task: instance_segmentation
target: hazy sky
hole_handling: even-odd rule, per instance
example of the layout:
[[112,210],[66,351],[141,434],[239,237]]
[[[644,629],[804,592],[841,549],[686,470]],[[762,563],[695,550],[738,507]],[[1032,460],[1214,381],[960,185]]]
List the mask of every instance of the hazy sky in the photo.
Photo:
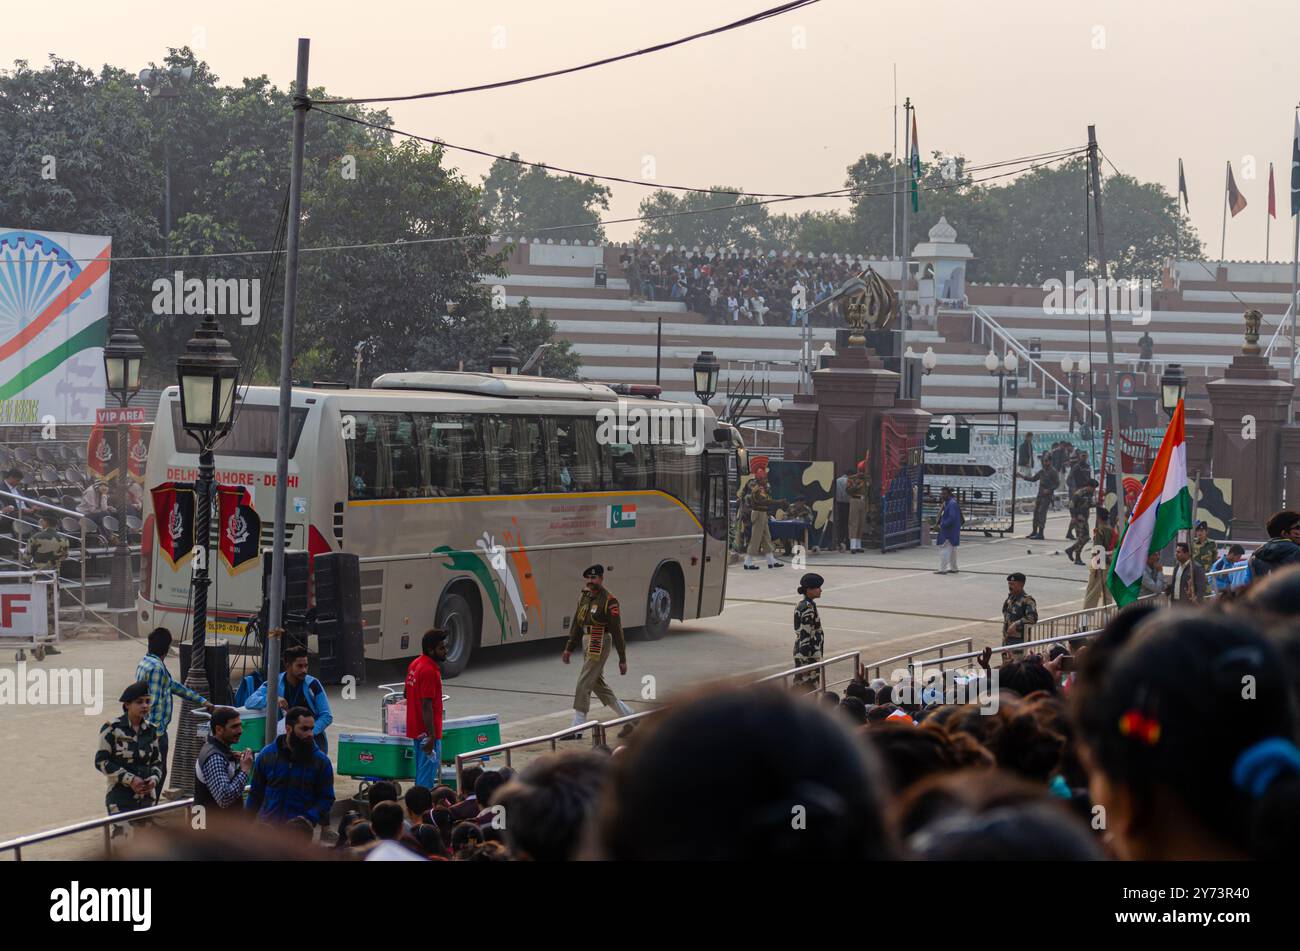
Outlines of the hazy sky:
[[[1293,111],[1300,98],[1300,5],[1294,0],[1094,0],[1090,3],[1005,0],[911,4],[824,0],[810,8],[679,48],[579,74],[501,90],[389,106],[398,127],[444,140],[588,171],[641,179],[652,156],[657,180],[704,187],[723,183],[766,192],[809,192],[841,187],[847,165],[864,152],[893,148],[893,63],[898,63],[898,95],[916,103],[922,150],[957,151],[975,164],[1085,143],[1087,124],[1096,123],[1102,148],[1122,171],[1175,188],[1178,157],[1184,158],[1193,219],[1211,257],[1218,257],[1226,159],[1250,205],[1228,225],[1228,258],[1264,258],[1268,162],[1277,167],[1279,219],[1272,224],[1272,259],[1290,259],[1289,169]],[[490,3],[231,0],[206,3],[74,2],[57,18],[39,4],[10,4],[0,42],[0,66],[21,58],[39,66],[51,52],[93,68],[105,62],[134,70],[161,59],[168,46],[191,45],[225,83],[264,73],[282,87],[292,81],[297,36],[312,39],[311,82],[337,95],[372,96],[414,93],[497,80],[600,58],[716,26],[775,4],[776,0],[543,0],[494,0]],[[633,216],[646,188],[617,185],[609,217]],[[451,160],[477,183],[489,160],[454,153]],[[790,202],[773,210],[848,205]],[[616,239],[630,238],[634,225],[609,228]],[[936,217],[923,207],[918,238]],[[1243,165],[1254,156],[1255,178]]]

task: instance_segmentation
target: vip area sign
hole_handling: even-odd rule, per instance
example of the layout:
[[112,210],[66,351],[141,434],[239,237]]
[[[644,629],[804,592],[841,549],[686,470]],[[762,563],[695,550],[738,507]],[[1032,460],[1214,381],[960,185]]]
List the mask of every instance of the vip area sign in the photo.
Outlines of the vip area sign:
[[110,237],[33,231],[0,227],[0,424],[40,424],[51,416],[56,423],[94,423],[96,410],[103,407],[105,383],[102,353],[107,329],[111,243]]

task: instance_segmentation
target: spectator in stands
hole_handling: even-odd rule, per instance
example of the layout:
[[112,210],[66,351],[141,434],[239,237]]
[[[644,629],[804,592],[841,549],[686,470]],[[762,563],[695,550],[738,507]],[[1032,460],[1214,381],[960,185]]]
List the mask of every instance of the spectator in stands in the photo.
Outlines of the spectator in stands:
[[[598,853],[613,860],[856,860],[889,858],[895,849],[884,819],[883,770],[875,755],[856,738],[845,723],[816,704],[777,690],[756,689],[749,691],[710,691],[682,702],[653,720],[623,756],[615,757],[612,782],[604,798],[598,828]],[[668,803],[696,803],[718,801],[723,812],[702,831],[695,809],[664,807]],[[680,762],[707,763],[707,768],[679,771]],[[725,793],[719,801],[719,782],[725,783]]]
[[1189,544],[1180,541],[1176,546],[1176,564],[1170,590],[1170,601],[1187,601],[1195,604],[1205,599],[1207,587],[1205,572],[1201,565],[1192,559]]
[[1300,845],[1300,765],[1294,700],[1281,657],[1269,640],[1239,619],[1200,612],[1166,611],[1144,616],[1116,646],[1106,645],[1107,630],[1082,667],[1071,699],[1095,803],[1105,809],[1106,825],[1113,847],[1122,858],[1140,860],[1280,859],[1293,856]]
[[82,494],[76,510],[85,516],[101,516],[109,513],[114,509],[107,484],[101,481],[96,480],[86,487]]
[[252,769],[254,757],[252,749],[246,748],[236,754],[231,747],[242,739],[243,726],[238,710],[227,706],[215,708],[212,715],[210,732],[196,759],[195,805],[222,810],[242,807],[245,787]]
[[[9,536],[17,534],[14,527],[16,520],[22,518],[24,510],[30,507],[30,503],[22,490],[23,474],[18,468],[11,468],[6,472],[0,488],[6,494],[0,494],[0,535]],[[7,538],[5,543],[17,558],[18,552],[16,543]]]
[[380,780],[370,784],[366,792],[368,808],[372,814],[374,807],[383,802],[390,801],[394,802],[398,801],[399,791],[397,784],[388,780]]
[[372,811],[370,820],[371,826],[377,838],[381,840],[395,841],[401,838],[404,830],[403,826],[405,814],[402,806],[392,801],[385,801],[377,804]]
[[584,829],[593,816],[607,786],[611,763],[610,758],[591,752],[574,752],[549,755],[536,760],[497,793],[496,802],[503,806],[508,817],[505,831],[507,844],[516,859],[537,861],[567,861],[576,859]]
[[939,820],[923,828],[908,840],[907,848],[915,857],[924,861],[1101,861],[1106,857],[1085,824],[1054,802],[1043,800],[995,809],[976,815],[962,813]]
[[314,825],[328,823],[334,800],[334,774],[331,760],[314,742],[315,721],[311,711],[303,706],[289,708],[285,716],[286,732],[261,750],[254,761],[251,788],[245,807],[264,822],[285,823],[301,815]]
[[216,709],[209,700],[172,677],[166,663],[172,642],[172,634],[167,628],[159,627],[151,631],[147,639],[147,652],[137,665],[135,676],[136,680],[145,682],[148,686],[150,697],[149,719],[157,732],[162,756],[162,776],[159,782],[159,793],[165,786],[168,768],[168,732],[173,713],[173,697],[179,697],[201,707],[209,713]]
[[1239,544],[1234,543],[1212,564],[1210,573],[1223,572],[1232,569],[1231,573],[1220,575],[1212,579],[1215,589],[1220,592],[1245,587],[1253,580],[1249,563],[1246,560],[1244,547]]
[[461,791],[462,797],[460,801],[449,808],[453,822],[475,819],[481,810],[475,794],[476,786],[479,779],[485,772],[482,767],[476,765],[463,768],[461,779],[463,783]]
[[453,826],[451,838],[451,849],[455,860],[461,860],[461,854],[468,848],[483,842],[483,834],[477,823],[470,821],[460,821]]
[[440,830],[435,824],[423,823],[417,827],[414,833],[414,837],[419,847],[419,854],[430,861],[447,861],[449,857],[447,848]]
[[879,722],[861,734],[885,765],[887,782],[892,792],[897,795],[925,777],[950,771],[956,768],[956,759],[947,732],[939,728],[918,728],[908,723]]
[[[328,753],[328,743],[325,731],[334,720],[325,689],[318,679],[308,673],[309,662],[307,647],[295,646],[285,650],[282,655],[283,669],[279,679],[279,706],[282,711],[295,706],[305,707],[312,715],[315,732],[315,742],[322,752]],[[245,706],[251,709],[266,709],[267,687],[265,683],[245,701]]]
[[424,818],[431,810],[433,806],[433,798],[431,790],[423,786],[417,784],[411,786],[404,795],[403,803],[406,817],[406,828],[408,832],[417,828],[424,822]]
[[365,820],[360,820],[353,823],[349,828],[347,842],[348,846],[353,849],[358,849],[376,842],[377,838],[369,821]]
[[1250,556],[1249,565],[1252,576],[1256,578],[1262,577],[1277,568],[1285,565],[1300,564],[1300,513],[1288,509],[1276,513],[1269,518],[1265,527],[1270,539]]
[[1148,553],[1146,564],[1143,573],[1140,588],[1140,596],[1157,595],[1162,594],[1165,589],[1165,582],[1160,553],[1156,550]]
[[480,810],[473,818],[482,827],[490,826],[501,811],[493,808],[495,804],[494,799],[497,793],[507,782],[510,777],[503,774],[505,770],[485,770],[475,783],[474,792],[474,798]]

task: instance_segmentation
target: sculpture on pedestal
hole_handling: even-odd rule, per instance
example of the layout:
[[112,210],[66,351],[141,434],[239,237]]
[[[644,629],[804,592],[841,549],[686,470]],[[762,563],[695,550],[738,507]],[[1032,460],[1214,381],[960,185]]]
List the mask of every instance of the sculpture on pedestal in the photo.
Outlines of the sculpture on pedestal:
[[848,342],[851,347],[865,347],[864,329],[881,330],[889,324],[897,310],[897,298],[890,285],[870,266],[865,271],[847,281],[837,290],[832,299],[844,302],[845,323],[851,331]]
[[1261,349],[1258,345],[1260,328],[1262,321],[1262,312],[1257,309],[1250,309],[1244,313],[1243,318],[1245,322],[1245,330],[1244,334],[1245,342],[1242,349],[1243,354],[1259,354]]

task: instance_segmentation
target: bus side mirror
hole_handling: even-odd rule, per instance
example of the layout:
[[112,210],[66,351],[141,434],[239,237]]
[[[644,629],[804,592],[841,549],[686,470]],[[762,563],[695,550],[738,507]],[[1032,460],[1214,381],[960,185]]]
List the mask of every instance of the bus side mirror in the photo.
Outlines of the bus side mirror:
[[713,440],[718,443],[729,445],[731,442],[731,431],[726,428],[719,427],[714,429],[713,434]]

